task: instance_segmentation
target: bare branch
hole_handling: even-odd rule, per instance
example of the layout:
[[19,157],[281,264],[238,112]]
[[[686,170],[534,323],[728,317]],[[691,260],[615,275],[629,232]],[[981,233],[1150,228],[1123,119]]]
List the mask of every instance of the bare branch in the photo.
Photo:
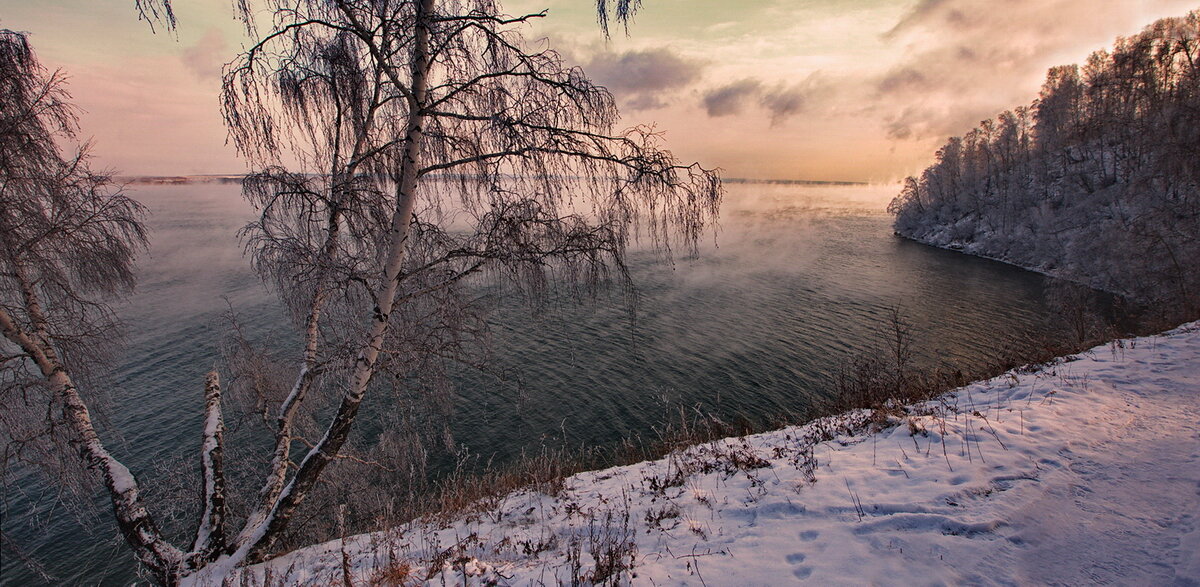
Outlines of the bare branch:
[[140,20],[145,20],[150,26],[153,33],[156,23],[162,23],[168,31],[173,31],[176,27],[176,18],[170,0],[134,0],[135,6]]

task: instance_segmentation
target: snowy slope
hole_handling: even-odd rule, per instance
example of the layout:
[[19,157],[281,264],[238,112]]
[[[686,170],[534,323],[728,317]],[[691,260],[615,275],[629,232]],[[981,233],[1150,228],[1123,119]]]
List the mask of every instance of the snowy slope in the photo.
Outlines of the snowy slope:
[[1067,584],[1200,585],[1200,322],[1164,334],[1106,345],[1033,373],[1013,373],[968,386],[928,403],[874,415],[858,412],[779,431],[703,445],[658,461],[576,475],[554,496],[534,491],[519,492],[447,523],[426,522],[307,548],[246,571],[253,583],[368,584],[557,584],[598,579],[636,585],[779,585],[805,581],[815,584]]

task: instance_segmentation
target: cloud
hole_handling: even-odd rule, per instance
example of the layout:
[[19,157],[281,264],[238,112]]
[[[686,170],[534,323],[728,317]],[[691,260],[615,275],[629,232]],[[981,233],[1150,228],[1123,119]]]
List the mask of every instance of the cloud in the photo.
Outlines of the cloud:
[[913,128],[903,117],[886,122],[885,127],[886,133],[889,138],[896,140],[906,140],[913,136]]
[[215,28],[210,28],[195,44],[184,49],[180,57],[185,67],[200,79],[205,80],[219,79],[224,64],[231,56],[227,43],[221,31]]
[[762,82],[758,80],[747,78],[707,91],[702,98],[702,103],[709,117],[717,117],[742,113],[747,104],[762,93]]
[[[885,33],[885,37],[895,36],[909,29],[927,25],[933,21],[941,20],[941,25],[947,25],[953,28],[957,28],[967,25],[972,19],[955,5],[955,0],[922,0],[899,21],[892,29]],[[999,0],[996,4],[1008,4],[1022,0]]]
[[814,96],[823,93],[827,86],[818,75],[814,74],[801,82],[789,85],[782,83],[770,86],[758,79],[748,78],[709,90],[702,95],[702,105],[710,117],[718,117],[743,113],[749,106],[754,105],[767,113],[774,125],[805,110]]
[[805,90],[801,86],[781,87],[763,95],[759,103],[770,115],[773,122],[777,123],[803,110],[808,100]]
[[765,109],[770,116],[773,124],[778,124],[790,117],[810,110],[810,106],[815,103],[819,106],[828,98],[834,95],[836,89],[819,71],[810,75],[802,81],[791,85],[779,84],[772,89],[764,92],[759,104]]
[[906,106],[888,115],[884,121],[884,128],[887,138],[895,140],[918,140],[935,137],[941,139],[951,135],[961,135],[990,115],[980,115],[970,109],[950,104],[932,104],[926,105],[916,104]]
[[[1035,100],[1048,67],[1085,60],[1089,52],[1110,44],[1118,35],[1131,35],[1157,17],[1185,14],[1197,0],[942,0],[803,2],[772,0],[738,6],[717,0],[664,1],[677,18],[645,23],[633,38],[591,43],[588,35],[572,33],[552,44],[576,49],[580,64],[607,52],[587,69],[619,95],[623,109],[666,107],[653,113],[680,153],[748,175],[878,177],[909,174],[927,164],[939,144],[949,136],[965,134],[982,120]],[[632,94],[635,76],[626,82],[617,75],[637,69],[622,65],[621,42],[636,43],[636,48],[670,47],[670,54],[700,64],[700,77],[673,88]]]
[[1143,0],[1137,3],[1112,0],[921,0],[881,37],[896,57],[868,81],[862,103],[879,118],[887,137],[898,140],[919,140],[963,134],[983,119],[995,117],[999,112],[1031,103],[1049,66],[1083,61],[1088,53],[1110,44],[1116,36],[1134,34],[1149,10],[1186,10],[1184,0]]
[[926,86],[929,81],[925,74],[911,66],[903,66],[890,71],[879,80],[876,85],[879,93],[884,95],[904,92],[911,89],[919,89]]
[[584,67],[588,74],[623,100],[622,105],[635,110],[657,109],[669,105],[669,95],[699,80],[704,69],[700,62],[684,58],[665,48],[618,53],[606,52],[595,55]]

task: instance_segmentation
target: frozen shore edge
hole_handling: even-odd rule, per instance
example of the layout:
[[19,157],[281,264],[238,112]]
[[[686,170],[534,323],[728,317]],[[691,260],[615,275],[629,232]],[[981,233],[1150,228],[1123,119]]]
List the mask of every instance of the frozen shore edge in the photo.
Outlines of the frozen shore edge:
[[994,256],[979,250],[974,243],[964,243],[956,241],[945,243],[941,243],[925,240],[893,231],[894,235],[913,243],[1001,263],[1015,268],[1039,274],[1048,277],[1101,291],[1116,296],[1125,296],[1129,294],[1102,287],[1096,284],[1085,281],[1080,277],[1057,268],[1048,268],[1041,266],[1028,265],[1000,256]]

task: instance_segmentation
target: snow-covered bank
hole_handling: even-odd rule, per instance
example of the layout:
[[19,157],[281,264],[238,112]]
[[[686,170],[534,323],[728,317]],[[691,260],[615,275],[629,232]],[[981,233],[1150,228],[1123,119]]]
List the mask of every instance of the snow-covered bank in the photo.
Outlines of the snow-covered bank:
[[778,431],[703,445],[661,460],[572,476],[554,496],[530,490],[506,496],[452,522],[416,524],[303,549],[249,570],[244,578],[258,584],[340,583],[348,576],[353,584],[557,584],[596,579],[646,585],[782,585],[801,579],[817,584],[996,584],[1095,583],[1196,585],[1200,577],[1200,322],[1160,335],[1105,345],[1035,372],[1015,372],[964,387],[931,402],[872,415],[862,411]]
[[1099,279],[1087,279],[1077,273],[1055,265],[1049,262],[1036,263],[1001,255],[992,254],[986,246],[976,241],[958,241],[950,240],[943,234],[920,238],[895,232],[895,235],[918,244],[969,255],[1001,263],[1063,281],[1081,285],[1117,296],[1128,297],[1134,295],[1132,292],[1118,291]]

